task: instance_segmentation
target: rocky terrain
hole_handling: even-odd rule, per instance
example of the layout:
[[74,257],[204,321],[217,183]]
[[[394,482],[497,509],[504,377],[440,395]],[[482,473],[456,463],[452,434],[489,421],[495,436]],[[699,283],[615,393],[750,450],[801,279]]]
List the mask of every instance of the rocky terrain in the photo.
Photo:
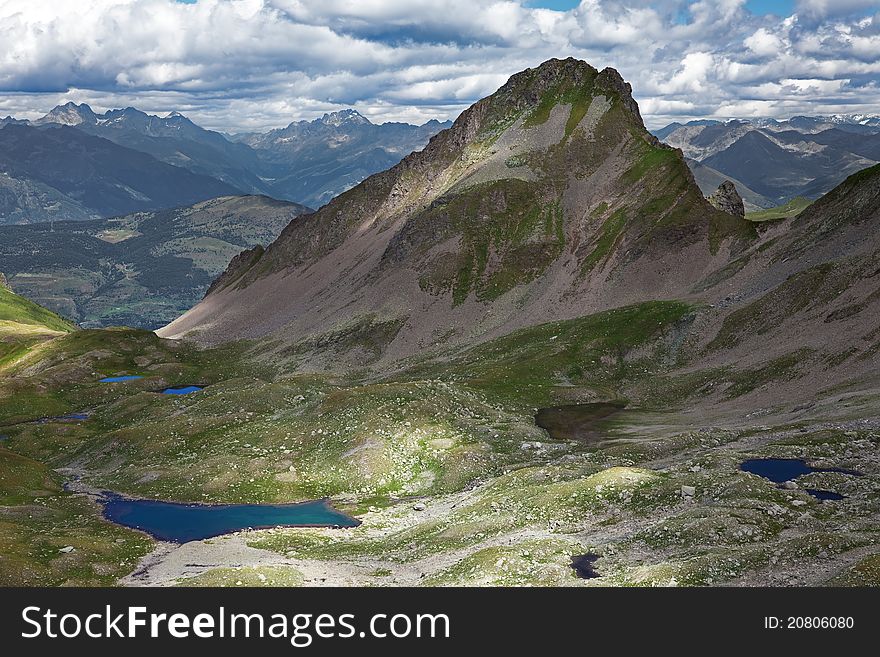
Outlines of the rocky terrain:
[[712,206],[731,215],[745,218],[745,211],[743,199],[738,193],[734,183],[730,181],[724,181],[713,194],[710,195],[707,199]]
[[[159,333],[176,338],[195,330],[203,343],[239,338],[277,338],[277,349],[299,354],[298,362],[328,357],[322,336],[351,335],[353,348],[362,334],[375,338],[378,353],[335,353],[336,363],[365,364],[377,358],[384,363],[429,349],[450,348],[538,323],[575,317],[615,306],[673,296],[725,265],[755,237],[752,224],[714,209],[700,193],[679,153],[659,143],[647,132],[626,84],[612,68],[601,72],[570,59],[516,75],[494,95],[477,103],[420,151],[341,196],[313,214],[291,223],[261,257],[223,275],[229,284],[216,288],[202,303]],[[689,270],[677,267],[686,252]],[[281,309],[272,303],[275,298],[288,299]]]
[[[570,59],[552,60],[514,76],[498,92],[474,105],[419,152],[354,187],[314,213],[294,218],[271,245],[236,256],[197,306],[157,334],[130,330],[74,331],[19,351],[0,371],[0,454],[16,474],[1,480],[0,583],[168,585],[538,585],[627,586],[877,585],[880,466],[877,374],[880,166],[861,170],[794,216],[756,223],[712,206],[702,195],[681,153],[646,132],[629,87],[616,72]],[[288,502],[327,497],[362,522],[352,529],[276,527],[172,546],[102,521],[89,495],[59,490],[66,479],[79,491],[112,490],[136,497],[201,502]],[[563,435],[540,427],[535,417],[574,407],[583,424]],[[778,480],[744,469],[746,462],[784,459],[800,469]],[[196,383],[204,389],[178,398],[159,393],[164,386]],[[102,384],[101,378],[124,373],[143,377],[126,383]],[[597,576],[584,580],[571,565],[586,561]],[[63,415],[86,410],[87,419],[64,422]]]

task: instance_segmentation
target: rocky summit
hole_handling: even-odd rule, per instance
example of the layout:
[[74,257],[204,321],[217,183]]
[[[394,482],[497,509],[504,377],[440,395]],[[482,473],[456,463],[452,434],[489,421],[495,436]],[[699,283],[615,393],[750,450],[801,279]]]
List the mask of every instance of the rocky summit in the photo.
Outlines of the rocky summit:
[[390,170],[371,177],[312,215],[292,222],[259,258],[239,259],[202,303],[159,333],[173,338],[196,334],[202,343],[273,337],[280,350],[295,348],[301,359],[322,367],[329,353],[301,346],[320,341],[320,335],[340,332],[372,336],[373,349],[334,354],[334,365],[388,362],[417,353],[474,343],[524,327],[650,299],[688,296],[695,281],[719,268],[746,247],[755,235],[749,222],[713,208],[701,195],[679,151],[666,147],[646,131],[629,86],[614,69],[597,70],[583,61],[556,59],[513,76],[500,90],[466,110],[453,125]]

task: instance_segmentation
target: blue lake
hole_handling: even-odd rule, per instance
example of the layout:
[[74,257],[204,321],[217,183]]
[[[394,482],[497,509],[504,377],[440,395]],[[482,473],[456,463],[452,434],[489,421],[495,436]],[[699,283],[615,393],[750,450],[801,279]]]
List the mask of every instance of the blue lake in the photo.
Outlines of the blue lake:
[[162,394],[175,395],[184,395],[189,394],[200,391],[204,388],[203,387],[192,385],[188,386],[178,387],[170,387],[162,390]]
[[60,416],[45,417],[33,422],[37,424],[45,424],[51,422],[77,422],[84,421],[89,419],[89,414],[85,412],[79,412]]
[[221,505],[187,504],[138,499],[130,499],[111,493],[105,493],[101,500],[106,518],[121,525],[142,530],[160,540],[179,543],[209,538],[245,529],[259,529],[283,526],[354,527],[360,525],[359,521],[335,509],[325,499],[296,504],[241,504]]
[[825,501],[826,500],[836,501],[845,499],[845,496],[836,492],[816,489],[805,489],[806,492],[817,499]]
[[139,375],[125,375],[123,376],[119,376],[107,377],[99,380],[101,382],[108,383],[121,382],[135,380],[143,378],[143,376]]
[[744,461],[740,466],[742,470],[764,477],[776,483],[783,483],[794,479],[802,475],[818,472],[833,472],[862,477],[862,473],[856,471],[837,468],[815,468],[808,466],[804,460],[796,459],[763,458],[765,459],[752,459]]
[[[744,471],[759,475],[778,484],[793,480],[802,475],[813,473],[832,472],[855,476],[862,476],[862,473],[852,470],[837,468],[814,468],[806,464],[805,460],[797,459],[787,459],[766,458],[745,460],[740,467]],[[819,500],[843,500],[845,496],[833,491],[814,489],[804,489],[807,493]]]

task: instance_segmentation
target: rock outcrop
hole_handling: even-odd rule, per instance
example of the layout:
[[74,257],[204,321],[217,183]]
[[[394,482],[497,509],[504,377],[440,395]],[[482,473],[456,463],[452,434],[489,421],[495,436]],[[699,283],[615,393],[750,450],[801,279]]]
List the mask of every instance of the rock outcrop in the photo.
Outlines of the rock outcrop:
[[708,200],[715,208],[732,215],[744,218],[745,214],[744,202],[733,183],[729,180],[725,180],[712,195],[708,196]]

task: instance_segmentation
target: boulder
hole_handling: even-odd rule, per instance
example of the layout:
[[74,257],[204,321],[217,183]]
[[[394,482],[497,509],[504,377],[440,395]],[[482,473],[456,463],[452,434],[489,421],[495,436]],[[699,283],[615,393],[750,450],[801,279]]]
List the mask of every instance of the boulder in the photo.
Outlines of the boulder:
[[719,210],[738,217],[745,218],[745,213],[744,202],[733,183],[729,180],[725,180],[712,195],[708,197],[709,203]]

